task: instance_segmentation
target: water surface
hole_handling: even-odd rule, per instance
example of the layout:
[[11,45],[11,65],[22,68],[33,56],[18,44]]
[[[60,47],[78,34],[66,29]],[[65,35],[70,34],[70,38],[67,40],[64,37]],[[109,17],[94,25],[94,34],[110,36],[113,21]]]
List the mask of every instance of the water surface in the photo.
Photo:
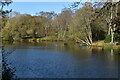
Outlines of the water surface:
[[16,71],[15,73],[18,78],[117,78],[118,76],[118,59],[119,55],[117,54],[119,51],[119,49],[114,50],[112,49],[103,49],[95,48],[84,46],[79,46],[79,44],[69,43],[64,45],[64,43],[52,42],[31,43],[24,42],[25,43],[21,43],[5,44],[5,46],[6,50],[10,51],[12,48],[17,49],[11,54],[10,54],[7,56],[8,62],[12,62],[11,67],[15,67]]

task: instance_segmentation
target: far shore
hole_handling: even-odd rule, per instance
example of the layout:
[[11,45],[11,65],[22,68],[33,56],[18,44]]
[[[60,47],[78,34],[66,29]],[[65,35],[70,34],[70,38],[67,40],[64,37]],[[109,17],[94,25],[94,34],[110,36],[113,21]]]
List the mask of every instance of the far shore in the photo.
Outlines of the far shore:
[[[20,39],[8,40],[2,40],[5,41],[11,41],[15,42],[13,41],[21,42],[25,41],[30,42],[37,42],[37,43],[46,41],[53,42],[63,42],[65,46],[66,45],[67,45],[68,42],[73,42],[74,43],[81,44],[81,43],[73,41],[69,41],[64,39],[58,39],[54,37],[45,37],[41,38],[24,38]],[[108,48],[120,48],[120,42],[116,42],[112,43],[111,42],[109,43],[105,43],[104,40],[99,40],[101,41],[93,41],[92,45],[90,46],[95,47]],[[84,44],[83,46],[85,46]]]

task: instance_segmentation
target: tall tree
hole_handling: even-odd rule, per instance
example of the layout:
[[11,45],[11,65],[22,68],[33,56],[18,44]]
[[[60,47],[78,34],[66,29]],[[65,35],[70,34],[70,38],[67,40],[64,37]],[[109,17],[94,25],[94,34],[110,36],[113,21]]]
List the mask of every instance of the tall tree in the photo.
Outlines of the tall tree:
[[72,20],[72,16],[73,14],[71,10],[66,8],[65,7],[59,15],[58,15],[54,21],[55,21],[56,27],[57,38],[59,39],[63,39],[63,40],[67,37],[67,33],[69,29],[71,20]]
[[70,32],[72,36],[76,42],[80,42],[85,44],[88,45],[92,45],[92,39],[91,24],[91,20],[93,13],[93,8],[91,3],[88,2],[84,4],[83,7],[76,11],[76,13],[73,19],[71,24],[71,28]]

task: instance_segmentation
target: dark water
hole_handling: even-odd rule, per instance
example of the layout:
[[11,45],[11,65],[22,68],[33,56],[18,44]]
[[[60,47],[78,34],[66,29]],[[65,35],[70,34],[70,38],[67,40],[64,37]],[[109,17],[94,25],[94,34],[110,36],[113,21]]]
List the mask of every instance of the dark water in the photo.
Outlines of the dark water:
[[119,53],[120,51],[119,49],[114,49],[116,50],[110,49],[93,48],[84,46],[82,47],[77,44],[71,43],[69,43],[65,45],[62,43],[53,42],[55,43],[49,42],[39,43],[30,43],[24,42],[26,43],[19,43],[9,44],[5,44],[5,47],[8,51],[14,48],[17,49],[11,54],[10,54],[7,56],[8,62],[12,62],[11,67],[15,67],[16,71],[15,73],[18,78],[117,78],[118,76],[118,62],[120,62],[120,60],[118,60],[119,55],[116,53]]

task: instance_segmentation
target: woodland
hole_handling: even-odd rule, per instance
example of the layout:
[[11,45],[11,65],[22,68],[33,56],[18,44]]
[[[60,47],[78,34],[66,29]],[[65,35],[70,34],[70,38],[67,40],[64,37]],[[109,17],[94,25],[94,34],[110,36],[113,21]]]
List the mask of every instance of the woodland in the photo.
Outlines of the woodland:
[[[70,7],[62,9],[61,12],[62,13],[57,14],[53,11],[54,12],[45,12],[41,11],[41,12],[38,11],[35,16],[33,16],[29,14],[20,14],[20,12],[13,11],[8,14],[1,16],[3,21],[2,22],[2,27],[1,31],[3,40],[8,41],[25,41],[23,40],[39,42],[42,41],[63,41],[67,42],[70,41],[82,44],[91,46],[92,44],[93,43],[97,41],[104,41],[104,43],[111,43],[120,42],[120,2],[96,2],[92,3],[90,2],[86,2],[81,4],[81,2],[74,2]],[[83,6],[78,9],[74,9],[77,7],[79,7],[80,4],[81,5]]]

